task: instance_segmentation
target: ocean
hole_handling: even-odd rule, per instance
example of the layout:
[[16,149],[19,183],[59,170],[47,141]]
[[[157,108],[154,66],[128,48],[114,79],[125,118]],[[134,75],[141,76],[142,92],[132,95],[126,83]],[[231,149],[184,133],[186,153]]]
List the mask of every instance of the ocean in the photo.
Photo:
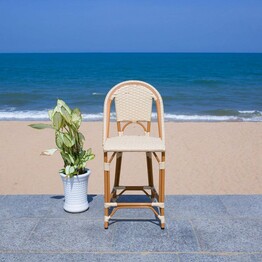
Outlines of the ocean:
[[47,111],[55,106],[57,98],[62,99],[72,107],[77,107],[82,111],[85,121],[102,120],[103,104],[105,96],[112,86],[122,81],[129,80],[140,80],[148,82],[156,88],[163,97],[166,121],[257,121],[262,122],[262,54],[212,53],[58,53],[42,54],[0,54],[0,120],[48,120]]

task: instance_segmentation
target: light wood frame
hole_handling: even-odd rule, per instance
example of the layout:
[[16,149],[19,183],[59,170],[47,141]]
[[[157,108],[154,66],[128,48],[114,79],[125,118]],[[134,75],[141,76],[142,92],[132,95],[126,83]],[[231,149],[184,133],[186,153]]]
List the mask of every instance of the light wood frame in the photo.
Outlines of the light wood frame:
[[[160,222],[161,229],[165,229],[164,201],[165,203],[165,149],[158,152],[150,151],[145,151],[146,155],[148,179],[148,185],[144,186],[123,186],[119,185],[121,172],[122,156],[124,152],[108,152],[104,150],[104,228],[107,229],[109,225],[109,222],[117,210],[124,208],[147,208],[153,211]],[[157,114],[158,134],[164,144],[165,137],[164,128],[164,114],[162,98],[156,89],[152,86],[145,82],[132,80],[123,82],[113,87],[106,96],[104,107],[104,126],[103,145],[109,136],[110,124],[110,111],[114,93],[122,87],[129,85],[134,85],[149,89],[153,93],[156,106]],[[117,202],[117,198],[127,191],[136,191],[138,190],[143,192],[151,199],[151,203],[129,203]],[[157,191],[154,185],[153,170],[153,155],[159,166],[159,190]],[[116,163],[114,183],[112,190],[110,188],[110,165],[114,158],[116,158]],[[117,121],[117,126],[118,134],[122,135],[126,127],[134,121],[127,121],[123,122]],[[136,121],[136,123],[144,129],[145,133],[149,135],[151,130],[151,121],[146,121],[146,123],[142,123],[141,121]],[[121,193],[118,193],[119,189]],[[148,189],[150,193],[147,192]]]

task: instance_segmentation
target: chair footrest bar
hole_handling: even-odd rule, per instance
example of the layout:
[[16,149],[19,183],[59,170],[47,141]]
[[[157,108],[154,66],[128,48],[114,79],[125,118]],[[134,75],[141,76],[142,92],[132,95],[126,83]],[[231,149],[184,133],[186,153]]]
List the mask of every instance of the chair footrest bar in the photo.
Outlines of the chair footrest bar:
[[148,186],[116,186],[112,189],[117,190],[154,190],[154,187]]
[[[157,215],[157,212],[156,214],[161,223],[161,224],[165,224],[165,217],[160,215]],[[104,216],[104,222],[109,222],[110,218],[111,219],[113,215],[113,212],[111,216]],[[153,210],[155,214],[156,211]],[[125,208],[123,205],[122,208]],[[122,207],[117,207],[120,208]]]
[[120,207],[125,206],[129,207],[130,206],[140,206],[138,207],[144,206],[148,207],[149,206],[156,207],[165,208],[165,203],[161,202],[144,203],[120,203],[114,202],[110,202],[108,203],[104,203],[104,207],[107,208],[111,207],[115,207],[119,206]]
[[164,204],[163,202],[159,202],[143,203],[140,202],[140,203],[135,202],[131,203],[120,203],[114,202],[110,202],[108,203],[104,203],[104,207],[106,208],[113,207],[152,207],[150,206],[155,207],[164,208]]

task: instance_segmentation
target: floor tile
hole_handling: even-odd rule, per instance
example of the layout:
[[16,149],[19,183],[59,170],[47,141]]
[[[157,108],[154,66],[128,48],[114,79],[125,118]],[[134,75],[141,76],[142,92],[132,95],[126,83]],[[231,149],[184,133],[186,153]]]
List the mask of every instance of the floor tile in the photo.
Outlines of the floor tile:
[[112,230],[113,234],[112,245],[113,243],[112,249],[116,251],[146,252],[150,252],[154,251],[159,252],[165,251],[166,252],[174,252],[179,251],[183,252],[188,251],[198,251],[199,249],[196,238],[192,229],[191,225],[188,221],[184,220],[175,220],[170,222],[166,224],[166,228],[162,231],[157,221],[145,220],[132,221],[124,220],[122,221],[118,221],[110,225],[108,230]]
[[112,232],[104,229],[103,224],[95,221],[91,222],[87,220],[77,219],[59,219],[45,219],[40,221],[40,222],[24,246],[24,250],[43,251],[73,251],[71,252],[78,251],[92,252],[103,251],[107,251],[111,250]]
[[15,250],[22,250],[25,242],[29,237],[32,231],[39,221],[39,219],[32,218],[30,219],[19,219],[15,218],[17,219],[1,219],[0,222],[0,251]]
[[223,203],[225,206],[228,212],[231,216],[240,217],[246,217],[261,218],[262,220],[262,195],[232,195],[228,196],[221,196],[220,198]]
[[29,261],[32,262],[51,262],[55,261],[57,262],[86,261],[99,262],[103,261],[116,262],[124,262],[122,261],[129,262],[127,261],[156,262],[162,261],[169,262],[178,262],[178,256],[175,254],[164,254],[152,253],[154,254],[146,253],[134,253],[136,254],[128,253],[123,254],[109,253],[100,254],[98,253],[65,253],[55,254],[51,253],[47,254],[38,254],[30,253],[32,254],[18,253],[14,253],[12,254],[0,254],[0,261],[11,262],[18,262],[22,261],[25,262]]
[[252,262],[252,255],[240,254],[195,254],[180,254],[179,257],[179,261],[182,262]]
[[194,228],[201,248],[204,251],[234,252],[262,252],[262,220],[258,220],[230,219],[193,219],[192,222]]
[[166,213],[169,217],[194,218],[199,217],[199,218],[204,217],[216,217],[220,216],[221,217],[228,216],[227,212],[225,207],[218,196],[207,196],[198,195],[194,196],[166,196],[166,203],[165,207]]
[[51,206],[52,206],[52,200],[51,200],[49,195],[7,195],[5,198],[0,201],[0,219],[15,218],[26,218],[43,217],[47,215]]

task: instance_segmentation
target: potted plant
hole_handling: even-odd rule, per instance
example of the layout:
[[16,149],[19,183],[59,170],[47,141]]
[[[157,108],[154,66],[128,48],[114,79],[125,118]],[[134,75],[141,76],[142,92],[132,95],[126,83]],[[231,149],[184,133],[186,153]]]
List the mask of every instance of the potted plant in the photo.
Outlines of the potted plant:
[[65,199],[64,208],[66,211],[74,213],[78,212],[82,212],[88,209],[87,192],[88,179],[92,171],[86,168],[86,162],[93,159],[95,157],[91,149],[85,150],[83,149],[84,135],[79,130],[82,120],[82,116],[80,110],[76,108],[72,110],[63,100],[57,100],[57,105],[53,110],[47,111],[52,124],[31,124],[31,128],[41,129],[50,128],[55,131],[55,140],[57,148],[55,149],[50,149],[41,153],[44,155],[52,155],[57,151],[59,151],[64,162],[64,167],[59,172],[63,182]]

